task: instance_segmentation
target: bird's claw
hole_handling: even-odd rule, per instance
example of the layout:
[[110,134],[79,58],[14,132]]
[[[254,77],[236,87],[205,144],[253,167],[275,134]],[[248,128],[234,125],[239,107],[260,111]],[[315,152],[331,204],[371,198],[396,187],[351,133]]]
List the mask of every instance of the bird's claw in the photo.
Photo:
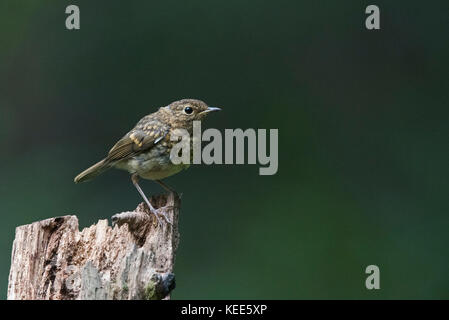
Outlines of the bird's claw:
[[162,227],[162,219],[161,221],[160,217],[163,217],[166,222],[167,223],[171,225],[173,225],[173,224],[168,217],[167,214],[164,209],[166,209],[166,207],[161,207],[163,208],[154,209],[150,209],[150,212],[155,215],[157,222],[159,227]]
[[[160,212],[158,212],[159,215],[163,217],[168,224],[172,225],[172,223],[165,212],[163,210]],[[158,211],[160,210],[159,208]]]

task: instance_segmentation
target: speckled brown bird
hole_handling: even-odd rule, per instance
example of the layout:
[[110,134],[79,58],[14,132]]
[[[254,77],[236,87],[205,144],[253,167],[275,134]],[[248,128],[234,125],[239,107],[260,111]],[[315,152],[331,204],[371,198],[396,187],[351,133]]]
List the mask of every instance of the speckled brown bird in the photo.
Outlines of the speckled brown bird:
[[74,178],[75,183],[87,181],[95,177],[110,168],[116,168],[126,170],[130,173],[132,182],[160,224],[159,216],[163,216],[168,223],[170,222],[162,210],[158,210],[153,207],[144,193],[138,183],[139,177],[156,181],[169,192],[174,191],[165,184],[161,180],[189,167],[189,164],[173,164],[170,158],[170,152],[174,142],[170,138],[174,129],[186,129],[192,136],[193,126],[193,121],[202,119],[208,114],[222,109],[208,106],[204,101],[193,99],[183,99],[161,108],[157,111],[142,118],[131,131],[130,131],[114,145],[105,158],[84,171]]

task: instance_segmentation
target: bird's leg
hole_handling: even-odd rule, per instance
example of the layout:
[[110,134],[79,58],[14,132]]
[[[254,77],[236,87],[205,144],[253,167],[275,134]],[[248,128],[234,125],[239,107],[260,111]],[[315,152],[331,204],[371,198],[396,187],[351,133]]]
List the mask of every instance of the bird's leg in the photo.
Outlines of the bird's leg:
[[[174,197],[177,196],[178,196],[176,191],[170,187],[161,180],[155,180],[161,187]],[[173,208],[173,206],[166,206],[163,208]]]
[[170,187],[161,180],[155,180],[158,184],[162,186],[162,188],[166,190],[167,192],[176,194],[176,191]]
[[158,225],[161,225],[161,221],[156,212],[156,209],[152,206],[150,202],[146,196],[138,183],[139,177],[137,174],[133,174],[131,177],[131,179],[134,185],[146,203],[150,210],[155,216],[158,222]]
[[146,203],[150,210],[155,216],[158,222],[158,225],[161,225],[161,221],[158,215],[162,215],[169,224],[172,224],[169,220],[165,213],[166,212],[162,212],[158,209],[155,209],[151,204],[150,202],[142,190],[138,183],[139,177],[136,173],[131,176],[131,179],[134,185]]

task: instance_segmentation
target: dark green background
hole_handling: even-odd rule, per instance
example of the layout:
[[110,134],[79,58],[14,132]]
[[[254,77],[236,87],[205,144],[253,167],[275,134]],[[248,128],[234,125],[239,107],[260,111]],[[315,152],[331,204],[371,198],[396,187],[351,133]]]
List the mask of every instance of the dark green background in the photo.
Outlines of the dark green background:
[[[134,209],[141,200],[125,171],[110,171],[90,183],[74,185],[73,176],[104,156],[108,149],[144,115],[179,98],[200,98],[225,110],[208,118],[202,128],[279,128],[279,174],[259,177],[257,165],[198,165],[165,181],[184,194],[180,222],[181,240],[176,262],[177,286],[173,298],[449,298],[449,231],[448,203],[449,1],[374,1],[381,9],[381,31],[365,30],[365,7],[373,1],[177,1],[0,1],[0,139],[1,161],[0,207],[0,297],[5,298],[14,230],[16,226],[58,215],[77,214],[82,228],[121,211]],[[373,263],[381,267],[381,290],[369,292],[365,287],[365,267]],[[65,30],[65,6],[77,3],[81,11],[81,31]],[[141,183],[149,195],[163,191],[153,182]]]

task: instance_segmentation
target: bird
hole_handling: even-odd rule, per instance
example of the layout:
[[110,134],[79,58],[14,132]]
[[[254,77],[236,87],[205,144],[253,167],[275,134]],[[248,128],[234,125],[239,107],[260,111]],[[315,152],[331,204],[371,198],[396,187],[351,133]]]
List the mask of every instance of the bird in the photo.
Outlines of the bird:
[[179,129],[187,130],[191,137],[193,130],[193,121],[202,121],[208,114],[221,110],[221,108],[208,106],[204,101],[193,99],[183,99],[171,103],[167,106],[161,107],[157,111],[145,116],[111,148],[106,157],[82,172],[73,179],[75,183],[89,181],[109,169],[114,168],[128,171],[131,176],[131,181],[149,208],[151,213],[155,215],[159,225],[161,225],[160,215],[164,218],[167,223],[171,224],[164,210],[156,209],[152,206],[139,184],[139,178],[155,181],[170,193],[175,191],[161,180],[190,167],[187,163],[174,164],[171,160],[170,155],[172,148],[178,141],[172,141],[171,136]]

